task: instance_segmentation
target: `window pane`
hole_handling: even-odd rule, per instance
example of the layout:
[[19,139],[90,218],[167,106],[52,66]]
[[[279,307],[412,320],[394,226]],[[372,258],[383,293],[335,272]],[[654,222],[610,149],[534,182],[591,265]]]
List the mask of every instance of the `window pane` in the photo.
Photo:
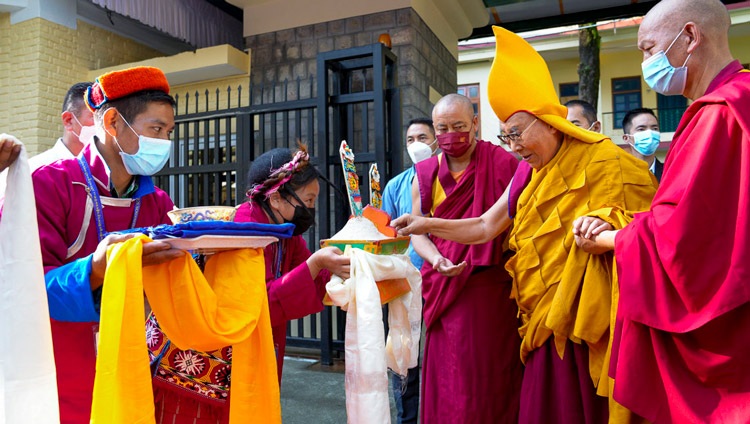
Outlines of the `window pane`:
[[621,124],[625,114],[630,110],[641,107],[641,97],[640,93],[631,93],[627,94],[615,94],[613,99],[614,123],[614,128],[622,128]]
[[577,97],[579,93],[579,83],[564,83],[560,85],[560,97]]
[[660,130],[663,132],[671,132],[675,131],[684,112],[687,107],[687,101],[685,97],[681,96],[668,96],[657,94],[657,111]]
[[[479,110],[480,94],[480,88],[479,84],[466,84],[457,87],[457,93],[464,96],[468,97],[471,101],[473,107],[474,113],[478,116],[480,112]],[[481,129],[477,128],[477,136],[481,138],[480,130]]]
[[642,107],[641,88],[641,76],[636,77],[631,77],[612,80],[613,108],[613,119],[614,128],[622,128],[622,120],[624,116],[629,110]]
[[626,78],[614,80],[612,81],[613,87],[613,92],[634,91],[640,91],[640,77],[633,77],[631,78]]
[[627,112],[618,112],[614,113],[614,128],[621,129],[622,127],[622,121],[626,113]]

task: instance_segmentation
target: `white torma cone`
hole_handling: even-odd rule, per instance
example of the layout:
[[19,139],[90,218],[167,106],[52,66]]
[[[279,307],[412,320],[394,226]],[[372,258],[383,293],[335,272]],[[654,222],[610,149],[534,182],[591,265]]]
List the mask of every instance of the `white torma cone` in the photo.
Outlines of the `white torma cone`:
[[10,166],[7,178],[5,197],[0,225],[0,317],[0,410],[0,424],[31,423],[56,424],[60,422],[55,367],[46,290],[39,238],[34,194],[27,154],[23,147],[18,159]]

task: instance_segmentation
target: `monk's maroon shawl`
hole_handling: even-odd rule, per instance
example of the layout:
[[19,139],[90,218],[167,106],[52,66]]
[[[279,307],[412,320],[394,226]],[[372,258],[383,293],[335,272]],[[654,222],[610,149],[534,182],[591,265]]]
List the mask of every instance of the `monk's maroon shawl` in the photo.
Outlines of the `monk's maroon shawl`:
[[[491,207],[502,194],[512,178],[518,163],[514,157],[500,147],[478,140],[471,162],[458,182],[452,178],[446,162],[438,165],[439,161],[445,161],[444,155],[435,156],[416,165],[423,214],[429,215],[433,205],[432,194],[432,185],[437,176],[447,197],[435,210],[435,217],[450,219],[472,218],[480,216]],[[504,233],[487,243],[476,245],[466,245],[431,236],[430,238],[442,255],[457,264],[465,260],[469,265],[460,276],[449,278],[443,277],[428,264],[423,267],[423,296],[425,300],[424,316],[425,324],[429,327],[460,293],[476,267],[497,265],[503,263],[503,243],[508,233]],[[496,275],[499,281],[512,281],[507,273]]]

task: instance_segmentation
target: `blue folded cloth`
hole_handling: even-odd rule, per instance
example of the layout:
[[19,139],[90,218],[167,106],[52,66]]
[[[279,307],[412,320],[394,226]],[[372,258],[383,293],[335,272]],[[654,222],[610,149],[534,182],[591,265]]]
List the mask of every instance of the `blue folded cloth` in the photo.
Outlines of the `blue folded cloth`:
[[280,238],[291,238],[295,227],[292,223],[278,224],[267,224],[247,222],[203,221],[190,221],[192,222],[181,223],[173,225],[168,225],[164,224],[152,227],[145,227],[129,229],[130,230],[117,231],[117,233],[142,233],[150,237],[155,240],[169,238],[194,238],[206,235],[249,236],[270,236]]

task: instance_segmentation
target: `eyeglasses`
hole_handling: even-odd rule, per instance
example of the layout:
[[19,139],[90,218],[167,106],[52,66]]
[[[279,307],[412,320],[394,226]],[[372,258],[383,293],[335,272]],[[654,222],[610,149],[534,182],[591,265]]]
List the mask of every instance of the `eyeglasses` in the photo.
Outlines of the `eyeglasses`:
[[532,121],[521,133],[514,133],[498,135],[498,139],[503,143],[507,145],[511,145],[511,142],[517,144],[521,141],[523,134],[525,134],[538,119],[538,118]]

